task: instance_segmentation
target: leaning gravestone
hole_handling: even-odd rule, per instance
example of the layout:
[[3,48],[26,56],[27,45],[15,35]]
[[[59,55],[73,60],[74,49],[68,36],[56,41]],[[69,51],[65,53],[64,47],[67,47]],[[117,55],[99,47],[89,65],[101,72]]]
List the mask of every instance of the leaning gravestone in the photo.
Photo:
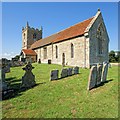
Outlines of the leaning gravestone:
[[68,70],[66,69],[62,69],[61,76],[61,78],[67,77],[68,75]]
[[79,74],[79,67],[76,66],[74,69],[74,74]]
[[52,70],[51,72],[51,76],[50,80],[57,80],[58,78],[58,76],[59,70]]
[[28,62],[28,64],[22,69],[26,71],[23,77],[22,78],[22,86],[21,87],[29,88],[35,86],[36,82],[35,81],[35,77],[32,72],[32,70],[34,67],[33,68],[30,62]]
[[107,77],[108,67],[108,63],[106,63],[103,65],[103,69],[101,78],[101,82],[105,82]]
[[95,87],[96,83],[97,73],[97,67],[96,66],[92,66],[90,70],[90,72],[89,77],[87,90],[89,90]]
[[73,72],[73,68],[68,68],[68,76],[70,76],[74,73],[71,72]]
[[96,85],[99,85],[101,82],[101,78],[103,65],[98,65],[97,68],[97,78]]

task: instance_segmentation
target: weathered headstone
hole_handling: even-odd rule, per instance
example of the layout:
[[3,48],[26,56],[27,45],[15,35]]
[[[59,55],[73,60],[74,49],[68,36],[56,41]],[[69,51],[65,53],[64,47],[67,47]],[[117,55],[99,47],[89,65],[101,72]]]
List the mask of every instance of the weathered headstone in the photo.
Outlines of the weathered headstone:
[[92,66],[90,70],[90,72],[89,77],[87,90],[89,90],[95,87],[96,83],[97,75],[97,67],[96,66]]
[[49,58],[48,63],[49,64],[51,64],[51,60]]
[[97,78],[96,85],[99,85],[101,82],[101,78],[103,65],[98,65],[97,68]]
[[74,74],[79,74],[79,67],[76,66],[74,69]]
[[25,70],[25,73],[23,77],[22,78],[22,86],[20,87],[24,87],[28,88],[32,87],[36,84],[35,80],[35,76],[33,75],[32,70],[34,67],[33,68],[30,62],[28,62],[28,64],[22,69]]
[[105,82],[107,78],[108,67],[108,63],[105,63],[103,66],[102,74],[101,78],[101,82]]
[[5,81],[5,75],[6,75],[5,71],[5,67],[3,67],[1,71],[1,81],[0,82],[1,86],[1,90],[0,91],[3,91],[8,89],[8,86],[6,82]]
[[4,70],[5,68],[5,73],[9,73],[10,71],[10,65],[9,65],[5,66]]
[[5,68],[2,68],[1,72],[2,76],[1,75],[2,81],[5,81],[5,74],[6,76]]
[[51,72],[51,76],[50,80],[57,80],[58,78],[58,76],[59,70],[52,70]]
[[73,73],[73,68],[68,68],[68,76],[71,76]]
[[39,59],[38,61],[39,65],[41,63],[41,59]]
[[67,77],[68,75],[68,69],[62,69],[61,76],[61,78]]

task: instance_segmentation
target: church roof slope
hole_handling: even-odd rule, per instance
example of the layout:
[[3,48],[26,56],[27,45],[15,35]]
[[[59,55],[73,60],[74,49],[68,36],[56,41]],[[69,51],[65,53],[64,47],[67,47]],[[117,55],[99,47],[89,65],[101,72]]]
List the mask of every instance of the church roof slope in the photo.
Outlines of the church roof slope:
[[35,51],[30,49],[22,49],[22,53],[23,52],[27,55],[37,55]]
[[83,35],[85,32],[85,30],[90,23],[94,17],[90,18],[84,21],[74,25],[68,28],[57,33],[45,38],[41,39],[37,41],[31,45],[31,49],[33,49],[44,46],[45,45],[47,45],[51,43],[54,43],[66,40],[67,39],[68,39],[78,36]]

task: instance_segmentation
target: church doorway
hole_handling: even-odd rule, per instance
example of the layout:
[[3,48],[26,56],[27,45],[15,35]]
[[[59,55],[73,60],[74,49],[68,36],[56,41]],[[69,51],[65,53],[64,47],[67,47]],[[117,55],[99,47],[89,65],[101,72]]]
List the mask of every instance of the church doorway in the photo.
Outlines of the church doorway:
[[62,56],[62,65],[65,66],[65,53],[63,53]]

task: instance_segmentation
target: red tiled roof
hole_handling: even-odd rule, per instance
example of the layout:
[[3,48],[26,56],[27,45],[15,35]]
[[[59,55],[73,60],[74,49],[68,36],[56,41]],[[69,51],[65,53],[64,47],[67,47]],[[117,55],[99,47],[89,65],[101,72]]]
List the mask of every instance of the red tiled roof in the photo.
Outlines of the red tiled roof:
[[75,25],[68,28],[57,33],[43,39],[41,39],[37,41],[31,45],[31,49],[37,48],[48,44],[62,41],[68,39],[78,36],[83,35],[85,32],[85,30],[91,21],[92,21],[93,17],[91,18],[86,20]]
[[22,49],[23,52],[27,55],[37,55],[35,51],[30,49]]

